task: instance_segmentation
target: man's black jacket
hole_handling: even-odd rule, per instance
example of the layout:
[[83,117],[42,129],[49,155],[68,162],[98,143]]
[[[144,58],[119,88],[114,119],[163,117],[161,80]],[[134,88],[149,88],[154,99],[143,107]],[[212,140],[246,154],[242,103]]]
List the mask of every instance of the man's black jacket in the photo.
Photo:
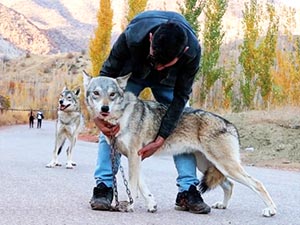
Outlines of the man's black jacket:
[[[201,53],[201,49],[196,36],[192,29],[184,17],[176,12],[164,11],[146,11],[137,15],[130,23],[125,30],[119,37],[113,46],[109,56],[101,68],[100,75],[112,77],[114,78],[125,75],[131,72],[132,74],[130,79],[137,81],[143,79],[150,79],[163,85],[174,88],[174,97],[162,121],[158,135],[164,138],[168,137],[175,127],[189,98],[195,76],[199,68],[199,64]],[[147,59],[150,47],[149,36],[150,32],[154,33],[160,24],[169,21],[178,22],[187,32],[189,49],[184,54],[175,65],[160,71],[152,71]]]

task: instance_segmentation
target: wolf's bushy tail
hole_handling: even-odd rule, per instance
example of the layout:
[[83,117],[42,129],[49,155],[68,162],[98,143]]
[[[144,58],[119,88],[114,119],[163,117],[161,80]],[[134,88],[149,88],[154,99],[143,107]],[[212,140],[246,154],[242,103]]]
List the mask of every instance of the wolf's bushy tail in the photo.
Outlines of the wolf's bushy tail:
[[214,166],[210,166],[205,172],[200,184],[200,189],[201,193],[203,193],[212,189],[213,189],[220,184],[225,181],[225,176],[215,167]]

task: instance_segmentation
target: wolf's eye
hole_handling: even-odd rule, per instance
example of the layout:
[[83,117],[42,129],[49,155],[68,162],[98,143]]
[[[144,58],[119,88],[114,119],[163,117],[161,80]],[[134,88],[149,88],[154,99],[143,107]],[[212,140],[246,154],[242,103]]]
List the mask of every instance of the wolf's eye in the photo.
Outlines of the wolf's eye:
[[110,93],[110,97],[114,97],[116,94],[117,93],[114,92]]
[[93,91],[93,94],[97,96],[99,96],[101,94],[97,91]]

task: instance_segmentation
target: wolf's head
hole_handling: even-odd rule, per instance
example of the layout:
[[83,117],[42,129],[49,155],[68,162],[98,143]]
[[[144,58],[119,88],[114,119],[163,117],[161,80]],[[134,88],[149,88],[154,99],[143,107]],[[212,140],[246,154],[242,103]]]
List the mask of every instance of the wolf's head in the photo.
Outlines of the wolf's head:
[[85,93],[85,100],[88,108],[90,112],[94,117],[97,116],[102,118],[106,120],[116,119],[120,116],[117,115],[119,110],[122,106],[122,101],[124,96],[126,85],[130,75],[126,75],[126,76],[115,79],[103,76],[92,77],[83,70],[83,77]]
[[80,110],[80,104],[79,100],[80,88],[77,88],[73,90],[70,90],[66,87],[65,86],[60,95],[58,103],[59,103],[58,108],[59,111],[67,112],[78,111]]

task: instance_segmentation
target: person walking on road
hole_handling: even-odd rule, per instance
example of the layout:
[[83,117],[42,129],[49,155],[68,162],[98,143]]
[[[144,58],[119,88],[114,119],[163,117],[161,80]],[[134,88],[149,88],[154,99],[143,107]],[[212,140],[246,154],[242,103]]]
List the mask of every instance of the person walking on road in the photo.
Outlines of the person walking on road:
[[35,117],[34,119],[34,114],[32,110],[31,110],[29,114],[29,128],[33,128],[34,126],[34,121]]
[[42,124],[42,120],[44,119],[44,115],[43,115],[42,111],[38,111],[37,114],[37,128],[41,128]]

